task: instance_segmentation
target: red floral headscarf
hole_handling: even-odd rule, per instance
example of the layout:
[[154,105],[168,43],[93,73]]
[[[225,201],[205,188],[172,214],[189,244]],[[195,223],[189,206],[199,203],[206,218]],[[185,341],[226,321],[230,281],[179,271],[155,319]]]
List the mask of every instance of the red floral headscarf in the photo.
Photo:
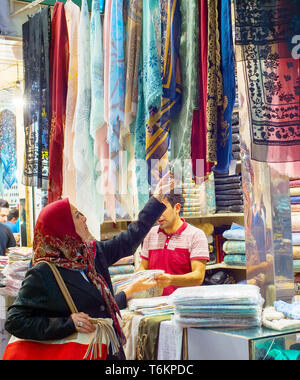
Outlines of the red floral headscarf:
[[115,300],[104,278],[96,270],[94,264],[94,260],[96,253],[96,243],[94,240],[85,244],[76,232],[72,216],[69,200],[64,199],[52,203],[42,209],[35,226],[33,248],[34,252],[33,259],[33,266],[42,261],[47,261],[52,263],[59,267],[78,270],[85,270],[87,276],[100,292],[106,304],[109,313],[113,321],[121,342],[125,344],[125,338],[122,332],[117,316],[120,312]]

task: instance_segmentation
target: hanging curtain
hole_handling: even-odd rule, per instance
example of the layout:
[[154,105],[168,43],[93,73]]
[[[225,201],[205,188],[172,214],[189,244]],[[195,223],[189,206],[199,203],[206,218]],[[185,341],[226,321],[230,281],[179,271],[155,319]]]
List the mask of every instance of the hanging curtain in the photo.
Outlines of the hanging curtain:
[[17,167],[16,146],[16,116],[9,110],[7,109],[0,112],[0,164],[2,168],[0,178],[1,185],[4,185],[5,189],[10,189],[17,179],[16,176]]
[[201,183],[206,175],[211,171],[212,165],[207,159],[207,118],[206,114],[207,98],[207,82],[208,60],[208,37],[207,39],[208,31],[208,17],[207,0],[199,0],[198,12],[199,18],[199,64],[198,68],[199,76],[199,110],[194,111],[193,118],[191,144],[191,153],[193,177],[197,184]]
[[63,3],[56,3],[54,7],[51,28],[50,66],[50,80],[51,102],[51,126],[49,144],[49,174],[48,197],[48,202],[50,203],[60,199],[62,195],[63,179],[63,158],[64,136],[64,132],[66,113],[66,106],[68,78],[69,58],[69,46],[67,25]]
[[[153,107],[149,109],[150,115],[146,127],[146,158],[149,170],[149,178],[150,182],[153,186],[168,168],[168,152],[170,136],[170,122],[181,109],[182,90],[180,64],[179,57],[181,22],[180,4],[178,0],[161,0],[161,63],[162,93],[161,102],[159,108]],[[152,160],[158,160],[157,164],[153,164]],[[149,80],[152,81],[152,77],[148,76]]]
[[64,138],[63,165],[63,196],[68,198],[72,204],[76,204],[76,171],[73,159],[74,129],[74,117],[75,113],[78,89],[78,30],[80,18],[80,8],[70,0],[65,3],[65,10],[68,30],[69,42],[69,62],[68,85],[66,108],[66,118]]
[[[298,50],[292,39],[300,33],[299,0],[270,0],[266,1],[244,0],[236,0],[236,36],[239,83],[244,99],[243,106],[248,108],[244,115],[248,115],[251,134],[251,158],[258,161],[273,163],[289,163],[297,165],[296,161],[300,161],[300,119],[299,108],[300,104],[299,77],[300,60],[292,54]],[[288,173],[293,174],[291,166]]]
[[24,172],[22,181],[24,185],[47,189],[48,183],[48,159],[49,139],[50,115],[49,65],[50,43],[50,30],[51,24],[50,11],[50,7],[45,7],[41,12],[37,13],[22,26],[23,44],[24,76],[25,81],[24,98],[25,99],[24,114],[25,146]]
[[231,0],[219,0],[219,12],[220,16],[219,20],[221,55],[221,69],[223,81],[223,108],[221,114],[221,119],[218,126],[217,137],[217,164],[214,168],[214,172],[224,173],[228,173],[230,163],[232,156],[232,116],[235,100],[235,62],[232,30],[231,7]]
[[176,116],[172,122],[171,133],[171,160],[181,159],[183,165],[185,160],[190,160],[191,156],[191,140],[193,116],[193,111],[198,108],[199,98],[199,89],[197,85],[199,81],[198,75],[199,61],[199,28],[198,5],[198,0],[189,0],[191,1],[180,0],[180,8],[182,20],[181,29],[180,60],[181,60],[182,80],[183,89],[182,98],[182,107],[180,113]]
[[90,231],[95,238],[99,240],[100,234],[100,221],[95,211],[96,207],[95,200],[95,186],[96,182],[94,166],[94,149],[93,140],[90,134],[91,93],[91,64],[90,41],[90,18],[88,8],[87,1],[83,0],[82,3],[78,33],[78,93],[75,113],[74,130],[74,142],[73,155],[76,172],[76,206],[82,213],[88,216],[88,226]]

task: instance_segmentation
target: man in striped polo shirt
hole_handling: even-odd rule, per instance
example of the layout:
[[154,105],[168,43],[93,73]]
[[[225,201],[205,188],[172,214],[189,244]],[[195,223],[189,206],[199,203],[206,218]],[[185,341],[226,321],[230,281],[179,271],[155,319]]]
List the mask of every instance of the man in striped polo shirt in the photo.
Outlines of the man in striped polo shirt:
[[157,286],[164,288],[163,295],[170,295],[177,287],[198,286],[203,283],[205,275],[206,263],[209,259],[208,242],[205,233],[201,230],[187,223],[184,219],[180,217],[180,212],[182,201],[182,196],[173,191],[165,196],[165,200],[163,202],[167,208],[158,220],[158,226],[154,226],[150,231],[144,240],[141,257],[142,259],[139,270],[158,269],[163,269],[165,273],[156,277]]

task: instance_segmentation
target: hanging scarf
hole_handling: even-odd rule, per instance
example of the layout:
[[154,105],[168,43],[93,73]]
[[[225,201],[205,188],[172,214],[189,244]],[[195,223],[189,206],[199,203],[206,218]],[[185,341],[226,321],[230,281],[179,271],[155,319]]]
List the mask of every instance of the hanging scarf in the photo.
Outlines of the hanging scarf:
[[208,17],[207,0],[200,0],[198,9],[199,15],[199,63],[198,67],[199,73],[199,109],[194,111],[193,118],[191,144],[191,153],[193,176],[197,184],[202,182],[204,177],[211,171],[211,165],[207,158],[207,117],[206,113],[207,97],[207,74],[208,60],[207,62],[208,54],[207,52],[208,48]]
[[[244,90],[245,108],[247,105],[247,116],[251,133],[251,158],[258,161],[273,163],[284,163],[300,161],[300,115],[299,111],[300,103],[300,81],[299,76],[300,60],[297,56],[297,41],[293,38],[300,35],[299,0],[271,0],[267,2],[251,0],[236,0],[236,53],[238,64],[238,74],[243,73],[243,82],[239,82],[239,89],[244,81],[247,85]],[[293,170],[289,170],[292,175]]]
[[199,89],[195,85],[198,81],[199,55],[199,29],[198,6],[198,0],[180,1],[180,7],[182,18],[181,32],[182,38],[181,37],[180,55],[182,75],[183,90],[182,97],[182,107],[180,113],[172,122],[171,137],[171,160],[180,159],[184,165],[184,160],[190,160],[191,156],[191,138],[192,128],[193,112],[198,106]]
[[25,83],[24,96],[25,100],[24,113],[25,148],[24,169],[24,173],[22,182],[27,186],[36,186],[39,188],[47,189],[48,183],[48,169],[49,165],[48,160],[50,117],[50,99],[49,66],[50,42],[50,30],[51,26],[50,7],[45,7],[41,12],[37,13],[22,26],[23,44],[24,74]]
[[49,174],[48,201],[50,203],[61,198],[62,194],[63,180],[63,158],[64,136],[64,132],[66,113],[66,106],[68,82],[69,58],[69,46],[67,25],[63,3],[56,3],[54,7],[51,29],[50,68],[51,107],[51,127],[49,145]]
[[[146,158],[149,170],[149,178],[150,182],[154,187],[160,176],[163,176],[168,167],[168,151],[170,136],[170,125],[171,119],[180,111],[182,92],[179,55],[180,39],[180,30],[181,20],[180,5],[178,0],[163,0],[161,3],[161,62],[162,94],[160,108],[153,107],[149,109],[150,115],[146,127]],[[158,161],[154,166],[152,160]]]
[[219,9],[220,19],[219,23],[220,27],[221,62],[221,67],[223,82],[223,108],[221,114],[222,118],[218,126],[217,137],[217,164],[214,168],[214,171],[221,173],[228,173],[230,162],[232,158],[232,114],[235,101],[235,91],[236,87],[235,80],[235,64],[234,49],[232,35],[231,8],[231,0],[224,0],[219,3]]
[[76,171],[73,159],[74,131],[74,117],[75,113],[78,89],[78,30],[80,18],[80,7],[70,0],[65,3],[65,10],[68,29],[69,41],[69,56],[70,60],[69,63],[68,88],[66,106],[66,118],[64,138],[63,167],[63,196],[67,196],[72,204],[76,204]]
[[100,234],[99,228],[100,222],[100,218],[97,213],[96,192],[95,164],[94,149],[94,141],[90,134],[91,98],[91,65],[90,42],[90,17],[89,15],[87,1],[83,0],[82,4],[79,27],[78,50],[78,92],[75,115],[74,130],[74,144],[73,155],[76,172],[76,205],[84,214],[89,215],[88,227],[92,234],[98,239]]
[[124,338],[117,316],[120,313],[115,300],[104,278],[95,270],[94,261],[96,253],[96,245],[95,241],[84,243],[76,232],[68,199],[53,202],[53,203],[43,208],[39,215],[35,228],[33,246],[34,253],[33,258],[33,266],[42,261],[47,261],[52,263],[61,268],[77,270],[84,270],[87,276],[99,291],[107,307],[108,312],[113,321],[115,329],[122,344],[124,344]]
[[0,177],[0,181],[4,184],[5,188],[10,189],[17,179],[16,176],[17,167],[16,146],[16,117],[11,111],[7,110],[3,110],[0,114],[0,163],[2,164],[3,170]]
[[217,145],[218,123],[219,123],[218,114],[222,105],[223,99],[222,77],[221,70],[220,40],[219,39],[219,27],[218,0],[207,0],[208,10],[208,63],[207,86],[207,102],[206,106],[207,120],[207,161],[213,163],[217,163]]

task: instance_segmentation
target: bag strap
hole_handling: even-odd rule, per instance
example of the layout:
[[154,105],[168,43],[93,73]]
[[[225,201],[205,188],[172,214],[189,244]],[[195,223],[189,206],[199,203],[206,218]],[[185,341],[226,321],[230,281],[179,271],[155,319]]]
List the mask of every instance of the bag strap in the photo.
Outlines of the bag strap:
[[78,313],[77,307],[76,306],[66,286],[64,281],[61,276],[56,266],[53,264],[47,261],[42,261],[45,262],[49,266],[56,280],[59,287],[72,314],[74,313]]

